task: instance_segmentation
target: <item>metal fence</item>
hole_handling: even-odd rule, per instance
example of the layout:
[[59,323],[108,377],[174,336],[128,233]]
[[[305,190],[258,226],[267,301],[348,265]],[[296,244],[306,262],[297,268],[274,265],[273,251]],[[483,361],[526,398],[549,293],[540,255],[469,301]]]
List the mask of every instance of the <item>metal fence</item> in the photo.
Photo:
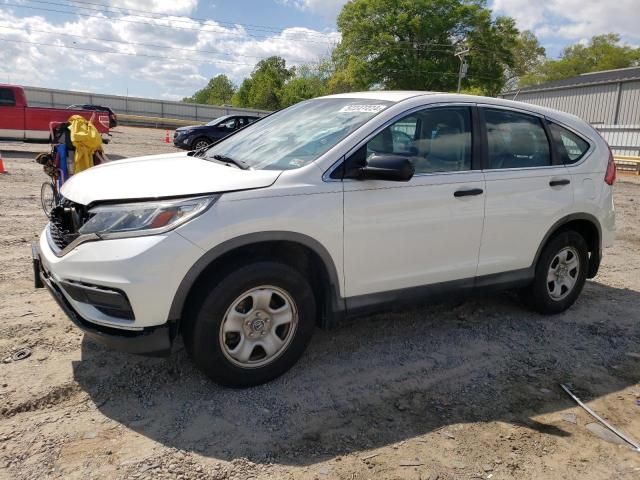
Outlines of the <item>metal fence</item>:
[[601,134],[610,146],[615,155],[632,156],[640,156],[640,125],[601,125],[595,124],[594,126]]
[[541,88],[519,92],[511,92],[501,95],[503,98],[542,106],[574,114],[589,122],[600,132],[610,145],[615,155],[629,155],[636,156],[640,155],[640,81],[618,81],[603,84],[547,88]]
[[231,114],[263,116],[271,112],[260,110],[226,107],[220,107],[208,105],[122,96],[98,94],[33,87],[24,87],[29,105],[45,107],[65,108],[73,104],[96,104],[110,107],[118,114],[171,119],[190,120],[198,122],[206,122],[223,115]]

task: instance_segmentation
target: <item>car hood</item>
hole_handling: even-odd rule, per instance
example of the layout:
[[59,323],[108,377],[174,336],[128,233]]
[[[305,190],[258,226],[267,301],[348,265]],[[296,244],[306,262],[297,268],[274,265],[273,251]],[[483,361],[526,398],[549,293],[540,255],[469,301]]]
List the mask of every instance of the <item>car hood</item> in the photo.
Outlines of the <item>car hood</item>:
[[176,128],[176,131],[179,132],[190,130],[204,130],[208,129],[213,128],[215,128],[210,126],[204,125],[194,125],[192,126],[187,126]]
[[120,200],[133,200],[192,195],[263,188],[273,184],[282,171],[271,170],[242,170],[235,167],[196,157],[188,156],[186,152],[139,157],[109,162],[92,168],[73,176],[63,185],[61,192],[64,197],[79,204],[86,205],[99,201]]

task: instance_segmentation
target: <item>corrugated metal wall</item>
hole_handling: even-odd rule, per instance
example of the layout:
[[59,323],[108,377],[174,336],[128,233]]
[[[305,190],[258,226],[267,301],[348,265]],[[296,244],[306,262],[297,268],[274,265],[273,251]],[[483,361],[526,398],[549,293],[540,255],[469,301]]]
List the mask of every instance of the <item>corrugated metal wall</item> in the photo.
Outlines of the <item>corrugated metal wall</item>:
[[631,81],[589,86],[561,88],[529,92],[525,92],[500,95],[506,99],[515,100],[551,108],[574,114],[589,122],[598,129],[617,155],[640,155],[640,81]]
[[617,84],[600,85],[534,92],[522,92],[517,95],[504,95],[505,99],[515,99],[522,102],[534,104],[574,114],[593,124],[615,124],[618,88]]
[[640,125],[620,126],[622,125],[595,125],[596,128],[607,142],[615,154],[617,155],[640,156]]
[[242,114],[262,116],[270,112],[260,110],[220,107],[216,107],[209,105],[196,104],[140,98],[66,91],[34,87],[24,87],[29,105],[34,106],[64,108],[73,104],[96,104],[110,107],[118,114],[138,115],[143,116],[201,121],[206,122],[225,114]]
[[640,81],[623,83],[621,87],[621,91],[619,112],[617,124],[624,125],[640,125]]

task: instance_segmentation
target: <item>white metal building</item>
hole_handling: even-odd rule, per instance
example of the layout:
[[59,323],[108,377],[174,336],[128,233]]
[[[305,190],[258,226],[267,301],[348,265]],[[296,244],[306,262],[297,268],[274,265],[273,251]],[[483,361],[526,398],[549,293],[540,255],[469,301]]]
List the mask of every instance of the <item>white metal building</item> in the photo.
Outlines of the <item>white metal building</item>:
[[591,73],[553,82],[523,88],[501,94],[502,98],[540,105],[574,114],[589,122],[600,131],[617,155],[627,155],[640,156],[640,67],[628,68]]

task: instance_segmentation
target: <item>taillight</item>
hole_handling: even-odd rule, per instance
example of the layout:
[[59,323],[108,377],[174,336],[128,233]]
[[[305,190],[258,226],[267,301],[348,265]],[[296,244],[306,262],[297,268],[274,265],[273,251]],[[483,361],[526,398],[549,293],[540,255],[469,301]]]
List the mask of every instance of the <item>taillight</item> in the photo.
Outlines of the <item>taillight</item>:
[[104,127],[104,128],[109,129],[109,124],[110,126],[109,120],[109,116],[107,115],[99,115],[98,118],[99,123]]
[[616,166],[611,148],[609,148],[609,157],[606,171],[605,175],[604,180],[608,185],[613,185],[616,180],[617,171]]

